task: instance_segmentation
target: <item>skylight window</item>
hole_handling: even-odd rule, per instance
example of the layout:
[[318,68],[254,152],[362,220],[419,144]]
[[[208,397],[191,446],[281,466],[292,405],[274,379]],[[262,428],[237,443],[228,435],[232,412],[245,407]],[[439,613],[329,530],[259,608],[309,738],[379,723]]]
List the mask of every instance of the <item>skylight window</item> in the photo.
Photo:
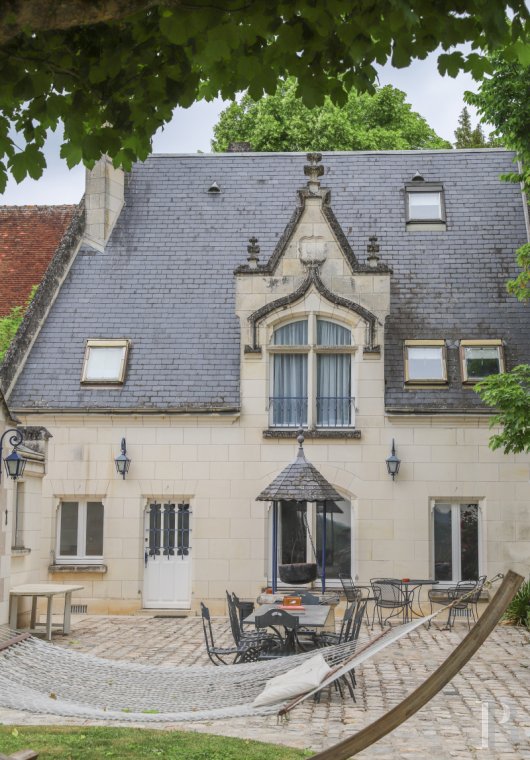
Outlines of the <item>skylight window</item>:
[[404,347],[405,357],[405,383],[410,384],[445,384],[447,380],[447,369],[445,340],[407,340]]
[[436,182],[426,182],[422,176],[417,173],[411,182],[406,183],[405,188],[406,214],[407,229],[430,229],[434,230],[445,229],[446,216],[443,184]]
[[88,340],[86,345],[82,378],[83,383],[123,383],[125,374],[129,344],[129,340]]
[[499,374],[505,372],[503,349],[501,340],[496,339],[494,340],[462,340],[460,343],[460,350],[462,377],[464,383],[475,383],[493,374]]

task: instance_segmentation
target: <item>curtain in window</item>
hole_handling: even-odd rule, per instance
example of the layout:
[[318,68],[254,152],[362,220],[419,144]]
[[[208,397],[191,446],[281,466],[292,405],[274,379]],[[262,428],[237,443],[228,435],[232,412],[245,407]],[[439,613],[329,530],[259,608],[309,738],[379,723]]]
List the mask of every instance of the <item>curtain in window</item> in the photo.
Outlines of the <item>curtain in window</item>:
[[[273,392],[271,400],[273,425],[292,427],[307,425],[307,374],[308,358],[306,354],[276,354],[273,361]],[[308,345],[308,320],[300,320],[282,326],[274,331],[274,345],[299,346]]]
[[307,345],[308,341],[308,325],[307,320],[302,320],[283,325],[274,331],[274,345]]
[[[351,356],[344,354],[322,354],[317,356],[317,425],[324,427],[335,427],[351,425]],[[342,326],[325,320],[317,320],[317,343],[321,346],[334,346],[351,345],[351,331]]]
[[324,427],[334,427],[347,426],[351,424],[351,356],[342,354],[336,355],[318,355],[317,360],[317,425]]
[[328,346],[351,345],[351,331],[344,327],[338,324],[324,320],[317,320],[317,345]]
[[300,425],[307,425],[307,354],[279,354],[274,356],[273,377],[273,395],[271,399],[272,409],[272,424],[276,425],[294,427]]

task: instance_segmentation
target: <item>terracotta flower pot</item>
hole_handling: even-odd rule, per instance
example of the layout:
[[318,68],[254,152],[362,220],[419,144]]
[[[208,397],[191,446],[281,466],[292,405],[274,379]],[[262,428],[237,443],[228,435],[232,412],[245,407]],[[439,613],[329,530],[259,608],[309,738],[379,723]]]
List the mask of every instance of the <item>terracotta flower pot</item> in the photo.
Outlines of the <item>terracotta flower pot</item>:
[[288,564],[279,565],[279,573],[280,579],[283,583],[292,584],[302,584],[311,582],[315,580],[317,576],[317,567],[316,563],[292,563]]

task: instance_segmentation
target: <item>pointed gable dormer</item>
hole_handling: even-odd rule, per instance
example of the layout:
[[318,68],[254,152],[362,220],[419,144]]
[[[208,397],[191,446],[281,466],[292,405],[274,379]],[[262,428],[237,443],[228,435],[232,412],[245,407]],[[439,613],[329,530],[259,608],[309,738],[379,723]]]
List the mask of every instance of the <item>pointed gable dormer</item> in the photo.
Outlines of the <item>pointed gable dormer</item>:
[[[353,320],[363,335],[361,344],[366,352],[378,351],[379,331],[389,310],[389,282],[391,271],[381,260],[381,256],[374,257],[371,253],[378,238],[371,238],[368,261],[362,262],[353,250],[332,209],[330,190],[320,184],[325,172],[320,153],[308,153],[304,170],[307,180],[306,185],[298,190],[298,202],[288,223],[276,246],[267,259],[266,254],[258,245],[258,230],[249,230],[248,262],[235,269],[238,314],[241,318],[242,340],[246,354],[259,353],[263,343],[267,341],[266,326],[277,315],[285,314],[287,309],[301,313],[316,309],[328,314],[344,314]],[[355,216],[355,198],[350,212]]]

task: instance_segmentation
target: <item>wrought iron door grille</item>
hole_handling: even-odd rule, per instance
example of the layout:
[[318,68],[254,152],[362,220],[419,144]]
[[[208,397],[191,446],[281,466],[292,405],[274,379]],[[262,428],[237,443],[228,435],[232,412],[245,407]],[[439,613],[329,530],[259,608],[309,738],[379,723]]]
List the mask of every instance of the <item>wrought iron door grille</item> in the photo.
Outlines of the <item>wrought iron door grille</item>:
[[181,503],[178,506],[177,535],[177,555],[183,557],[189,555],[190,545],[190,516],[191,512],[189,504]]

